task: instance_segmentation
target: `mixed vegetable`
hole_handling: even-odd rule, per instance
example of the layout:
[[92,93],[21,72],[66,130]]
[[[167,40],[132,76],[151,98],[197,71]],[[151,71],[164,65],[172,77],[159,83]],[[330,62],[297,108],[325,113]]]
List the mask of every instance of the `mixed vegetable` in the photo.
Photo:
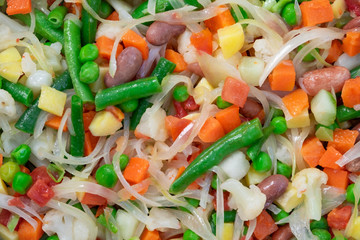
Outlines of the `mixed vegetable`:
[[360,239],[360,219],[358,206],[360,198],[360,3],[355,0],[129,0],[0,0],[0,240],[62,240],[77,239],[175,240],[220,239],[225,240]]

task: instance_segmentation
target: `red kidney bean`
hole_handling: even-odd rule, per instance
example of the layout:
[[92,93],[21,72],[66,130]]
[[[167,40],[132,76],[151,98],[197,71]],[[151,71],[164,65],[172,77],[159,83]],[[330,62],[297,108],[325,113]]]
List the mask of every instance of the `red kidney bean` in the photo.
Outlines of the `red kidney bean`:
[[111,77],[109,73],[106,74],[104,78],[104,82],[106,86],[107,87],[111,87],[115,86],[131,81],[135,76],[139,70],[141,66],[143,61],[141,52],[138,49],[134,47],[127,47],[121,52],[117,58],[117,69],[115,73],[114,77]]
[[360,17],[357,17],[353,19],[346,24],[343,28],[345,30],[347,30],[355,28],[360,27]]
[[151,24],[146,33],[146,37],[147,41],[153,45],[158,46],[162,45],[166,43],[172,38],[179,35],[185,31],[186,30],[186,26],[182,25],[177,25],[165,23],[166,22],[155,21],[155,22]]
[[334,66],[332,67],[326,68],[310,71],[305,73],[299,80],[302,84],[305,89],[309,94],[310,96],[314,96],[322,89],[329,91],[331,91],[331,88],[334,88],[335,92],[341,91],[345,81],[350,78],[350,73],[348,69],[344,67],[338,66]]
[[264,109],[263,108],[262,105],[254,100],[248,98],[245,103],[244,107],[239,109],[240,114],[247,118],[252,119],[258,116],[259,112]]
[[266,194],[266,202],[264,207],[265,209],[270,206],[270,204],[284,193],[288,185],[289,181],[285,176],[279,174],[275,174],[266,178],[260,183],[257,185],[260,189],[262,193]]
[[356,14],[358,16],[360,16],[360,1],[358,0],[345,0],[346,4],[348,8],[349,12]]
[[279,227],[279,229],[272,235],[272,239],[275,240],[288,240],[292,238],[293,236],[293,234],[289,225],[290,224],[286,224],[286,225]]
[[187,65],[187,70],[198,75],[202,77],[204,77],[204,75],[200,66],[198,62],[195,62]]

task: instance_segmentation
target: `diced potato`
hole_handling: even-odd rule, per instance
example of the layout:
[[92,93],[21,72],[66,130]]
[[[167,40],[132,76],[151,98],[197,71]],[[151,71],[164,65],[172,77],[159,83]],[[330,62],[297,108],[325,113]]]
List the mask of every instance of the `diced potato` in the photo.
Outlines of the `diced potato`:
[[224,57],[225,58],[229,58],[232,56],[242,48],[244,44],[244,34],[243,29],[240,23],[237,23],[230,26],[225,27],[218,30],[219,44],[222,50]]
[[99,77],[94,83],[89,84],[90,88],[92,92],[96,93],[101,90],[104,89],[105,89],[104,78],[107,72],[108,74],[109,70],[109,67],[105,67],[101,66],[99,68],[100,72]]
[[346,9],[346,5],[345,0],[335,0],[331,5],[333,12],[335,20],[336,19],[338,19],[342,16]]
[[13,232],[9,232],[11,231],[5,226],[1,224],[0,225],[0,239],[5,240],[19,240],[18,235],[16,231]]
[[199,118],[200,114],[199,112],[193,112],[195,113],[191,113],[183,117],[183,119],[187,119],[193,121],[197,120]]
[[354,221],[351,226],[348,232],[348,236],[353,238],[356,239],[360,239],[360,217],[358,217],[354,219]]
[[0,193],[2,194],[6,194],[7,196],[8,193],[7,188],[4,182],[1,178],[0,176]]
[[129,239],[134,235],[139,222],[133,215],[123,210],[118,210],[115,217],[116,221],[117,222],[120,229],[119,229],[122,234],[122,237],[125,239]]
[[224,226],[222,236],[222,240],[232,240],[233,238],[234,224],[232,223],[224,223]]
[[50,113],[58,116],[62,116],[64,109],[66,101],[67,96],[66,93],[64,93],[53,88],[48,86],[42,86],[41,88],[41,92],[39,100],[39,104],[38,107],[43,110]]
[[289,120],[287,120],[287,127],[290,128],[300,128],[310,126],[310,121],[308,109],[305,109],[304,111],[295,117],[293,117]]
[[258,172],[251,166],[246,176],[245,177],[246,182],[249,186],[253,184],[255,184],[254,185],[259,183],[267,177],[271,175],[271,171],[262,173]]
[[300,204],[303,200],[304,196],[298,197],[298,191],[295,187],[294,188],[290,182],[284,194],[278,198],[275,202],[278,206],[284,210],[284,211],[289,212]]
[[204,96],[206,93],[211,91],[214,89],[210,83],[205,79],[207,78],[202,78],[194,89],[194,99],[197,104],[201,104],[203,102]]
[[12,47],[7,49],[0,53],[0,76],[1,76],[10,81],[16,83],[22,74],[21,60],[21,56],[17,49],[14,47]]
[[122,123],[110,112],[103,110],[105,111],[97,112],[89,127],[89,129],[93,136],[106,136],[114,134],[118,129],[122,127]]

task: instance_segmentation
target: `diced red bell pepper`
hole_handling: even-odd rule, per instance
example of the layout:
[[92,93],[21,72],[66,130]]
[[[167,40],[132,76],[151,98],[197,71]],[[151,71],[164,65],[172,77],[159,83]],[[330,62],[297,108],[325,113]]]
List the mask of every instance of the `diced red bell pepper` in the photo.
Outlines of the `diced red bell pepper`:
[[331,211],[328,215],[327,218],[328,223],[331,228],[338,229],[342,230],[345,229],[348,222],[351,216],[352,208],[351,206],[347,206],[340,208],[336,208]]
[[195,100],[194,100],[193,96],[189,96],[182,104],[183,108],[187,111],[195,111],[199,109],[200,107],[200,105],[196,104]]
[[54,196],[55,194],[51,187],[42,179],[37,179],[35,183],[31,186],[27,193],[27,196],[34,201],[40,206],[42,207],[46,205]]
[[9,220],[12,214],[11,212],[5,209],[2,209],[0,213],[0,224],[3,224],[1,225],[7,226]]
[[187,115],[187,113],[185,109],[183,107],[180,102],[174,100],[173,102],[176,112],[175,118],[176,117],[181,118]]
[[247,99],[250,88],[244,81],[232,78],[233,77],[229,77],[225,80],[221,95],[222,99],[233,104],[238,106],[242,108],[244,106]]
[[40,179],[46,184],[51,187],[57,184],[49,175],[45,166],[41,166],[34,169],[30,174],[34,183],[39,179]]
[[261,214],[257,217],[257,223],[254,231],[254,235],[258,240],[262,240],[273,233],[278,229],[278,227],[272,217],[264,210],[263,210]]

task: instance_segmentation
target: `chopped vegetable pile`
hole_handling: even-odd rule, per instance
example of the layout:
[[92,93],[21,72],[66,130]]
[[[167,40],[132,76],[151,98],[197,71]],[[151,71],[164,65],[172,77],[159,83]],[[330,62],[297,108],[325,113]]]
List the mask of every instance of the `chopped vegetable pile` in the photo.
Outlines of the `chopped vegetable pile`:
[[0,0],[0,239],[11,240],[261,240],[319,239],[324,240],[360,240],[360,176],[360,2],[355,0],[68,0]]

